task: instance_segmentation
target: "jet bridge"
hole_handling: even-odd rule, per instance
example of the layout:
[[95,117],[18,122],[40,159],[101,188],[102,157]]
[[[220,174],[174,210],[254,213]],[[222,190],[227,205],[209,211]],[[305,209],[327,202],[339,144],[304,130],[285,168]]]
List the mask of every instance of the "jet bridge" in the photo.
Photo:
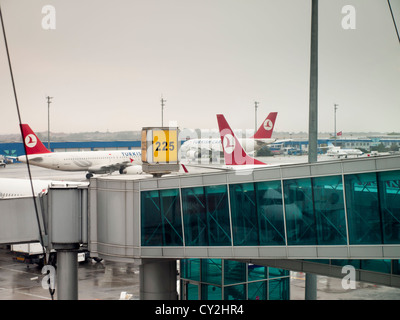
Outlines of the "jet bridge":
[[[343,264],[355,265],[358,280],[400,287],[400,274],[398,264],[400,253],[400,156],[348,159],[314,163],[274,166],[248,170],[166,176],[161,178],[127,177],[103,177],[91,180],[89,211],[90,230],[89,245],[91,253],[107,260],[124,261],[136,259],[141,261],[141,299],[174,299],[175,260],[192,258],[237,260],[259,264],[339,277]],[[383,261],[384,271],[371,269],[371,260]]]
[[102,177],[91,180],[89,209],[90,221],[90,252],[106,259],[122,260],[144,258],[171,258],[175,259],[196,258],[253,259],[398,259],[400,255],[400,156],[373,158],[362,158],[276,166],[240,171],[227,171],[214,173],[177,175],[160,178],[116,177]]

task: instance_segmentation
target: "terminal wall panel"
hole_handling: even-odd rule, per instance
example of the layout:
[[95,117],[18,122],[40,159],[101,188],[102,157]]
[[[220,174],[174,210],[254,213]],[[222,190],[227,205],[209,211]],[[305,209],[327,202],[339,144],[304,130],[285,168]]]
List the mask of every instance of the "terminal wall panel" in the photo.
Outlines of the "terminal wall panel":
[[134,192],[129,190],[128,189],[125,193],[125,244],[128,245],[134,245],[134,236],[138,233],[139,227],[135,228],[134,219]]
[[125,196],[125,192],[114,192],[99,190],[98,193],[98,204],[97,209],[99,218],[98,223],[99,230],[98,237],[99,242],[114,244],[125,245],[126,241],[126,225],[127,221],[126,217]]
[[97,229],[98,231],[97,224],[97,191],[96,187],[97,185],[97,181],[96,179],[92,179],[88,197],[89,201],[88,215],[89,219],[88,224],[89,236],[88,234],[89,247],[89,251],[94,253],[97,252]]
[[309,177],[311,174],[309,165],[303,165],[303,166],[283,167],[282,168],[282,177],[283,179],[288,178],[292,179],[294,178]]
[[288,257],[291,258],[316,258],[317,256],[317,251],[316,247],[302,247],[298,246],[300,247],[288,247]]
[[275,247],[259,247],[259,257],[262,258],[268,258],[266,259],[275,258],[286,258],[287,256],[287,248],[285,247],[277,246]]
[[160,179],[158,182],[158,186],[160,189],[169,188],[178,188],[180,182],[178,178],[170,178],[168,179]]
[[250,182],[254,181],[253,172],[252,170],[239,170],[233,173],[229,173],[227,174],[227,178],[229,183],[241,183]]
[[184,256],[184,248],[165,248],[164,246],[163,250],[163,254],[162,252],[163,257],[179,258],[180,257]]
[[393,246],[383,246],[383,257],[387,259],[389,258],[394,259],[400,259],[400,246],[395,245]]
[[257,181],[263,181],[276,180],[280,180],[281,178],[281,172],[279,168],[277,169],[259,169],[255,170],[253,174],[254,176],[254,180]]
[[355,259],[360,258],[360,259],[365,258],[383,258],[383,250],[382,246],[350,246],[349,250],[349,254],[351,258]]
[[181,187],[187,187],[198,186],[202,186],[203,184],[203,180],[202,176],[196,176],[192,177],[186,177],[181,179]]
[[160,247],[142,247],[141,250],[141,257],[163,257],[163,249]]
[[185,257],[188,258],[206,258],[208,254],[208,252],[207,247],[186,247]]
[[136,246],[140,246],[141,229],[140,214],[140,193],[136,191],[134,191],[133,196],[133,206],[132,211],[129,211],[129,214],[133,215],[132,216],[133,240],[133,245]]
[[203,181],[204,185],[210,185],[221,184],[225,184],[227,183],[227,179],[225,174],[220,174],[218,175],[206,175],[203,177]]
[[331,246],[327,246],[325,247],[317,247],[317,254],[318,258],[333,259],[342,259],[347,257],[348,255],[348,250],[347,246],[338,247],[336,246],[329,247]]
[[0,200],[0,243],[4,244],[9,243],[36,241],[40,239],[34,207],[32,198],[21,198],[17,199],[4,199]]
[[343,173],[355,173],[362,172],[375,171],[376,168],[374,160],[367,160],[363,161],[343,161]]
[[233,256],[232,251],[232,247],[218,247],[214,248],[210,247],[208,249],[208,255],[210,258],[217,257],[224,258]]
[[157,179],[147,179],[149,180],[144,180],[140,181],[140,189],[143,190],[152,190],[157,189],[158,186]]
[[341,164],[339,163],[332,163],[328,164],[320,164],[316,166],[311,166],[311,174],[312,176],[327,175],[336,174],[340,174],[342,170]]
[[234,256],[237,257],[258,257],[259,255],[258,247],[234,247],[233,252],[234,250]]
[[377,159],[376,162],[376,169],[379,170],[389,170],[393,169],[395,170],[400,168],[399,158],[397,157],[393,158]]

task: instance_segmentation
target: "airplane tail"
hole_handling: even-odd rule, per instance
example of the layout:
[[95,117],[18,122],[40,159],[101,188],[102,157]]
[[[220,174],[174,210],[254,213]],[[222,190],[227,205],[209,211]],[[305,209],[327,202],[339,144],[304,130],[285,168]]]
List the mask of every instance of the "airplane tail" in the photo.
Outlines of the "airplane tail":
[[23,136],[23,140],[26,147],[27,156],[28,155],[36,154],[51,153],[43,144],[33,131],[28,124],[21,124],[21,129]]
[[257,131],[251,138],[258,139],[267,139],[271,138],[273,131],[275,123],[276,118],[278,113],[276,112],[271,112],[264,121],[261,125]]
[[230,127],[225,118],[222,114],[217,114],[217,118],[221,139],[221,141],[224,153],[225,163],[227,165],[266,165],[262,162],[249,156],[242,147]]

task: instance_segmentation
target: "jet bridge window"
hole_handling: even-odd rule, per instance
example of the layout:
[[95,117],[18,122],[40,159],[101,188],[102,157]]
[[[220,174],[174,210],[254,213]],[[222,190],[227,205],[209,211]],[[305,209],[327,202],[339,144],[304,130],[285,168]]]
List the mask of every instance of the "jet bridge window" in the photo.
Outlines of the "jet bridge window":
[[185,236],[185,246],[224,246],[231,245],[231,238],[227,189],[227,185],[219,185],[217,186],[208,186],[202,187],[182,188],[182,202]]
[[170,190],[141,191],[141,232],[142,246],[182,246],[183,244],[182,228],[180,204],[179,189],[172,189]]
[[381,217],[379,207],[379,202],[377,178],[376,173],[368,173],[364,174],[351,174],[345,176],[346,201],[350,244],[382,244]]
[[394,171],[390,172],[382,172],[378,173],[379,198],[380,202],[380,207],[382,215],[383,235],[385,244],[396,244],[400,243],[400,171]]
[[318,245],[336,245],[347,244],[347,238],[345,212],[345,207],[344,203],[343,190],[342,176],[331,176],[327,177],[322,177],[312,178],[314,206],[317,230]]
[[287,239],[288,245],[315,245],[316,241],[315,218],[313,208],[313,202],[311,178],[307,178],[303,179],[293,179],[284,181],[285,207],[285,213],[287,233]]

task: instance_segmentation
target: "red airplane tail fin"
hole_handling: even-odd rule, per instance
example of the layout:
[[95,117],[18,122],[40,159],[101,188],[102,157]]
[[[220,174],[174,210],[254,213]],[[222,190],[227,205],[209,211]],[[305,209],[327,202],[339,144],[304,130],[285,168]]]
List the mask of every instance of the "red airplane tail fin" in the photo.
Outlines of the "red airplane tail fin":
[[28,124],[21,124],[21,129],[23,136],[23,141],[26,147],[26,151],[27,155],[37,154],[50,153],[51,153],[43,144],[33,131]]
[[276,112],[271,112],[264,121],[261,125],[257,131],[252,137],[252,138],[257,139],[267,139],[271,138],[273,131],[275,123],[276,118],[278,113]]
[[257,164],[264,165],[266,164],[262,162],[249,156],[245,151],[231,129],[225,118],[222,114],[218,114],[217,119],[220,132],[222,147],[223,147],[225,162],[226,165],[252,165]]

